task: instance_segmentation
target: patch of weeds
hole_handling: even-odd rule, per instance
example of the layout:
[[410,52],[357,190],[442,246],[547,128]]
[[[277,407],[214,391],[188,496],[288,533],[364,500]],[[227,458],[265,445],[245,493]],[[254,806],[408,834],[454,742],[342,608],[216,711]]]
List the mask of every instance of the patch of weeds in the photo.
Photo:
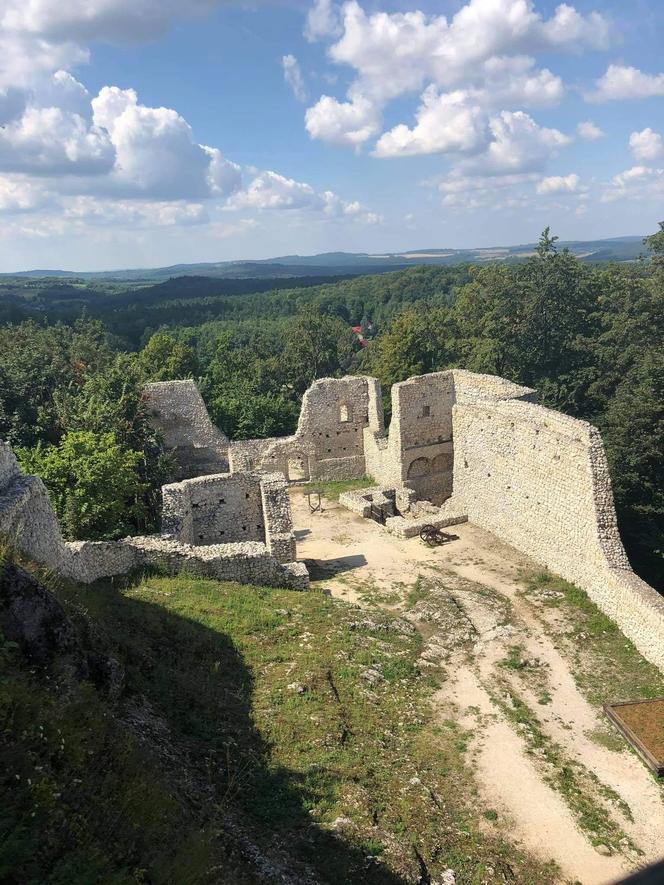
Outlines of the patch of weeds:
[[347,582],[348,586],[354,590],[362,601],[371,605],[382,606],[396,606],[401,600],[401,596],[397,590],[382,588],[373,580],[368,580],[356,583],[352,582]]
[[419,671],[412,661],[401,659],[389,660],[382,666],[382,674],[385,680],[389,682],[393,682],[399,680],[411,680],[415,678],[419,675]]
[[538,704],[543,705],[549,705],[552,701],[552,696],[548,691],[544,691],[538,696],[537,700]]
[[579,688],[594,705],[599,708],[608,700],[647,699],[664,695],[664,675],[641,655],[631,641],[626,638],[615,623],[598,608],[580,588],[547,571],[539,571],[523,575],[526,598],[533,597],[546,607],[555,607],[565,615],[566,627],[561,627],[544,618],[545,628],[568,661]]
[[497,821],[499,816],[496,810],[488,809],[483,812],[483,817],[487,820],[493,822]]
[[428,598],[431,590],[430,584],[419,575],[417,579],[408,592],[405,601],[407,610],[411,610],[419,602]]
[[338,501],[340,495],[345,492],[364,489],[375,485],[375,481],[370,477],[366,475],[358,479],[354,479],[323,482],[316,482],[312,484],[303,486],[304,492],[320,492],[321,497],[333,501]]
[[508,649],[507,657],[499,662],[499,666],[512,670],[523,670],[527,665],[527,661],[524,659],[523,654],[524,648],[520,645],[511,645]]
[[587,733],[587,737],[595,743],[604,748],[613,752],[623,752],[627,746],[625,740],[618,733],[607,729],[599,728]]

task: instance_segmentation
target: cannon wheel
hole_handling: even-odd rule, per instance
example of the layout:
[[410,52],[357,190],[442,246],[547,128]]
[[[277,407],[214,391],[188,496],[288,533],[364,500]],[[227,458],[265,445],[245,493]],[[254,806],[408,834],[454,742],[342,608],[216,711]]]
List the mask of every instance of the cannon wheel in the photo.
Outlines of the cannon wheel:
[[429,546],[435,546],[442,541],[439,538],[440,533],[437,527],[431,524],[427,524],[420,529],[420,539]]

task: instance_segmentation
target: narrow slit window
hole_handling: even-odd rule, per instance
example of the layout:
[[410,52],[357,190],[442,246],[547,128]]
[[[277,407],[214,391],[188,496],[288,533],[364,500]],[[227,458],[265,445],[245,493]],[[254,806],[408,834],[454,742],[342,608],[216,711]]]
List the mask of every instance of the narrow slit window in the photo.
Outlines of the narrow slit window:
[[351,407],[347,404],[340,404],[340,423],[347,423],[351,421]]
[[423,405],[422,412],[422,417],[430,417],[431,411],[430,405],[426,404],[427,405]]

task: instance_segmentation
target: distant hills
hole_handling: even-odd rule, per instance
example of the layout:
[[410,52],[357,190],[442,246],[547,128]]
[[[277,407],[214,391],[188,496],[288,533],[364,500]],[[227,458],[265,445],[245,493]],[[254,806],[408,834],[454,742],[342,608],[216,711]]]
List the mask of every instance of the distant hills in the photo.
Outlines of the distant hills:
[[[130,282],[147,281],[159,281],[181,276],[203,276],[207,278],[242,279],[282,279],[302,277],[324,277],[378,273],[420,265],[447,265],[461,262],[484,263],[491,261],[519,262],[534,253],[535,243],[503,247],[458,249],[431,248],[379,254],[335,252],[317,254],[310,256],[290,255],[261,260],[230,261],[171,265],[167,267],[96,272],[83,272],[48,269],[40,269],[0,275],[0,277],[43,279],[44,278],[77,279],[93,281],[113,280]],[[581,260],[589,262],[633,261],[645,252],[642,236],[631,236],[588,241],[567,241],[558,243],[559,248],[567,248]]]

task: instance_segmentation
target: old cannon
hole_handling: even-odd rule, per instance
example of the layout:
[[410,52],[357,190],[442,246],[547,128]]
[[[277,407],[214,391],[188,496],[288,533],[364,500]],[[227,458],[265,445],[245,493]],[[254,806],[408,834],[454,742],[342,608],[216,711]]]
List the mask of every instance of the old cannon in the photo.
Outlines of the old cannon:
[[430,547],[439,546],[450,541],[458,539],[457,535],[450,534],[443,531],[437,527],[431,524],[427,524],[422,527],[420,531],[420,537],[422,541]]

